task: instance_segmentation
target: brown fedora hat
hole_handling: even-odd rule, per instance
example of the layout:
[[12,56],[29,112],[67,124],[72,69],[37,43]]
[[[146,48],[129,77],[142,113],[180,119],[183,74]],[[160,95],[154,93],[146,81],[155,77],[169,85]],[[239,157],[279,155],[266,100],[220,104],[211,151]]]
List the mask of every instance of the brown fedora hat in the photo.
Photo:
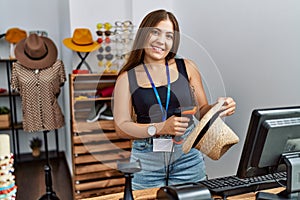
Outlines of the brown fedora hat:
[[93,41],[92,35],[89,29],[85,28],[78,28],[74,30],[74,32],[72,38],[65,38],[63,41],[64,45],[72,50],[79,52],[91,52],[98,49],[100,46],[100,44],[95,41]]
[[224,103],[224,100],[220,101],[209,110],[202,118],[191,133],[188,135],[183,144],[182,149],[184,153],[188,153],[192,147],[197,149],[209,157],[214,160],[218,160],[223,154],[227,152],[227,150],[235,144],[239,142],[238,136],[234,133],[232,129],[226,125],[224,121],[219,117],[219,111],[221,107]]
[[23,30],[18,28],[11,28],[9,29],[8,29],[5,35],[5,39],[10,43],[16,44],[17,43],[21,40],[27,37],[27,35],[26,31]]
[[52,40],[46,37],[40,36],[36,34],[30,34],[29,37],[18,42],[15,48],[15,55],[17,60],[24,66],[31,69],[41,69],[49,67],[53,65],[57,59],[57,50],[56,46]]

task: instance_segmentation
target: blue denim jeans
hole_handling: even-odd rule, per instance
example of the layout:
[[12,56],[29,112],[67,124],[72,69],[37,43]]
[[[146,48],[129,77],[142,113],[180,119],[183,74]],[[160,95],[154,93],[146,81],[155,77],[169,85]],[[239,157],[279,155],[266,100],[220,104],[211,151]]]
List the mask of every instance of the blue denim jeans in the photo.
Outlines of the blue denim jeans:
[[[136,140],[133,141],[131,156],[131,162],[134,162],[139,159],[141,163],[141,171],[133,175],[132,184],[132,189],[137,190],[156,187],[161,187],[166,185],[166,175],[168,166],[169,164],[169,172],[168,185],[172,185],[185,183],[196,182],[206,179],[206,173],[204,159],[202,154],[199,150],[192,148],[189,153],[185,154],[182,151],[182,144],[174,144],[174,152],[153,152],[153,146],[151,138]],[[189,127],[183,137],[186,137],[191,131],[193,127]]]

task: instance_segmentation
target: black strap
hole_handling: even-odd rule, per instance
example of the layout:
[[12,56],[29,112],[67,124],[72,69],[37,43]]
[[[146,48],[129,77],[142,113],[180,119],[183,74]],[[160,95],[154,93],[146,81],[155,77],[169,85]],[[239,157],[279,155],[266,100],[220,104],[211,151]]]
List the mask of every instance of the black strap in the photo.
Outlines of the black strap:
[[208,130],[212,123],[213,124],[214,122],[218,117],[220,113],[221,112],[216,112],[218,113],[215,113],[212,117],[205,125],[198,135],[192,146],[193,148],[197,145]]
[[128,76],[130,91],[132,95],[134,91],[139,87],[137,81],[136,75],[135,73],[135,69],[132,69],[128,71]]
[[177,65],[178,72],[186,78],[187,81],[188,79],[188,75],[186,69],[185,62],[184,64],[184,59],[180,58],[176,58],[175,61]]

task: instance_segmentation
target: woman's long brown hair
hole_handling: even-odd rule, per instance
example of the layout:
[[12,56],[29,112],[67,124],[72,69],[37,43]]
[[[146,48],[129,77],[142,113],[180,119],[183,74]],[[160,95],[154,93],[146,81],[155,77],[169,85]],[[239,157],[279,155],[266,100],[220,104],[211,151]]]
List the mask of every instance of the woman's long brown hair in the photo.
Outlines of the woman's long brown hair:
[[136,34],[136,36],[133,44],[132,49],[127,60],[127,61],[122,68],[119,73],[119,75],[126,71],[128,71],[141,64],[144,59],[144,45],[149,35],[149,34],[153,27],[154,27],[160,22],[168,19],[172,22],[174,31],[174,38],[173,45],[170,51],[166,57],[166,60],[171,60],[169,59],[174,58],[178,50],[180,40],[179,27],[178,22],[174,15],[172,13],[162,9],[158,10],[156,10],[151,12],[147,15],[145,17],[142,21]]

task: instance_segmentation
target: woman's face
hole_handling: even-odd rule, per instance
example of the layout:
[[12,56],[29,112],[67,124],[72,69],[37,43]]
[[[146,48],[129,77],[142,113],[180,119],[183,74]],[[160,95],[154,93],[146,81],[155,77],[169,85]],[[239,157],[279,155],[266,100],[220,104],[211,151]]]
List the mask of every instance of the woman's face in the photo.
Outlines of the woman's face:
[[173,45],[174,34],[173,25],[170,20],[164,20],[160,22],[157,25],[151,29],[150,32],[147,42],[145,44],[145,49],[144,47],[145,53],[145,59],[156,60],[165,60],[165,58],[168,54]]

